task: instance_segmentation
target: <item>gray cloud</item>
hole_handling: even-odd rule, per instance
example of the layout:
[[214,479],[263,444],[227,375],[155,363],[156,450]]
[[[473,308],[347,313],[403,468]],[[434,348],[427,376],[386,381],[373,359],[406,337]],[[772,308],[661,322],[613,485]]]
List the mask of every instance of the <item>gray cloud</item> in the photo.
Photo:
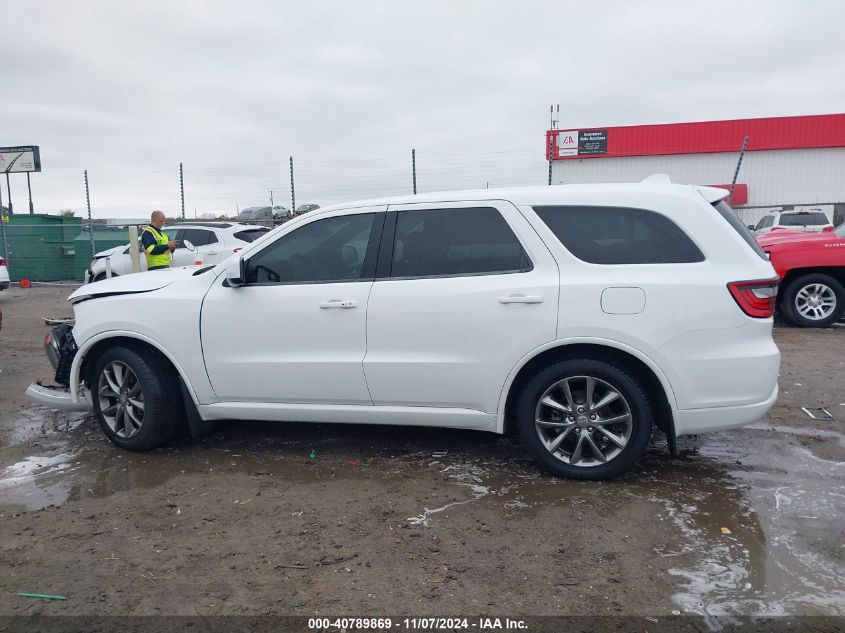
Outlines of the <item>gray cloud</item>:
[[[264,202],[271,188],[284,203],[289,193],[287,158],[296,156],[298,202],[326,202],[410,191],[410,147],[416,147],[421,190],[544,183],[543,138],[550,103],[560,103],[563,127],[612,125],[843,111],[845,63],[839,44],[845,6],[838,2],[529,2],[319,3],[239,2],[32,2],[4,6],[4,18],[12,26],[0,41],[1,144],[41,144],[44,172],[33,176],[33,194],[39,210],[83,209],[82,169],[89,169],[96,216],[140,216],[155,206],[178,211],[178,163],[185,162],[188,213],[227,210]],[[26,208],[25,178],[14,176],[13,193],[18,212]]]

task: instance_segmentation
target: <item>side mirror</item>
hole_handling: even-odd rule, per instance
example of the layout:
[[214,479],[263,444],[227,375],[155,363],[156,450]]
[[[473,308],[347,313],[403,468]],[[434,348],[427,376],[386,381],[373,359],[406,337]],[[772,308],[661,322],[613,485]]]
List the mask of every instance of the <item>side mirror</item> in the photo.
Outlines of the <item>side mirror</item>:
[[822,230],[821,232],[824,233],[834,232],[835,228],[836,227],[830,226],[825,226]]
[[755,225],[753,225],[749,224],[748,226],[747,224],[747,228],[752,231],[756,229]]
[[184,240],[183,239],[182,244],[187,250],[191,251],[195,251],[196,249],[192,242],[188,241],[189,240]]
[[245,282],[245,270],[246,266],[242,257],[234,256],[227,259],[226,264],[226,278],[230,286],[242,286]]

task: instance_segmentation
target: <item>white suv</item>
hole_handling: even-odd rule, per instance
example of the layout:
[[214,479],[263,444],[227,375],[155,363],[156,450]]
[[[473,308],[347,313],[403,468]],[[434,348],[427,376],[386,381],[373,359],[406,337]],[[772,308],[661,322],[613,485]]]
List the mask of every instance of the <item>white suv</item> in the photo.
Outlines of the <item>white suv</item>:
[[781,229],[804,232],[821,232],[825,230],[833,230],[834,227],[827,215],[822,210],[812,210],[808,211],[797,211],[777,212],[763,216],[756,225],[748,227],[757,235],[761,235]]
[[765,415],[776,399],[780,354],[771,337],[777,280],[773,268],[740,220],[723,201],[724,189],[645,183],[631,185],[584,185],[428,194],[335,206],[303,215],[269,233],[214,269],[181,269],[109,280],[83,287],[71,295],[77,321],[71,335],[59,333],[49,346],[65,371],[71,393],[63,395],[32,385],[30,396],[54,406],[85,407],[89,398],[104,433],[117,445],[132,450],[148,450],[166,443],[185,419],[196,436],[218,419],[363,423],[461,428],[500,433],[514,427],[534,460],[555,475],[586,479],[612,478],[629,469],[645,451],[654,425],[667,434],[672,447],[675,436],[740,426]]
[[[173,252],[172,265],[177,266],[193,265],[199,260],[204,264],[216,264],[242,249],[248,243],[253,241],[271,229],[257,225],[223,222],[199,223],[185,223],[163,227],[163,231],[170,239],[179,241],[179,247]],[[112,248],[96,253],[86,272],[84,282],[88,283],[105,279],[107,275],[106,261],[110,264],[112,277],[132,274],[132,266],[129,245]],[[140,263],[141,273],[146,271],[146,258],[140,252]],[[186,243],[191,243],[193,250],[186,249]]]

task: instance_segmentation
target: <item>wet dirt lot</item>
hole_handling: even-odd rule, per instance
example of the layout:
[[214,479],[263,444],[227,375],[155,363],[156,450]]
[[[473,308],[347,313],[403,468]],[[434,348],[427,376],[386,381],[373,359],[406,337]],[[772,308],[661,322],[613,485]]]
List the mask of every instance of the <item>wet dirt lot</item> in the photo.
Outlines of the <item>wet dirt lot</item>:
[[[845,615],[845,327],[811,331],[779,327],[775,336],[783,354],[780,400],[767,418],[744,429],[682,440],[682,455],[673,459],[659,436],[639,468],[618,482],[590,483],[556,480],[538,471],[514,440],[481,433],[376,427],[257,423],[229,424],[201,442],[186,440],[148,454],[131,454],[110,445],[90,417],[29,406],[22,393],[31,379],[51,377],[40,343],[47,330],[39,317],[69,315],[65,287],[0,292],[5,319],[0,336],[0,570],[0,615],[47,614],[418,614],[596,614],[665,616],[676,612],[712,616],[731,614]],[[20,591],[65,595],[66,601],[34,601],[14,596]],[[826,407],[835,420],[811,420],[800,407]]]

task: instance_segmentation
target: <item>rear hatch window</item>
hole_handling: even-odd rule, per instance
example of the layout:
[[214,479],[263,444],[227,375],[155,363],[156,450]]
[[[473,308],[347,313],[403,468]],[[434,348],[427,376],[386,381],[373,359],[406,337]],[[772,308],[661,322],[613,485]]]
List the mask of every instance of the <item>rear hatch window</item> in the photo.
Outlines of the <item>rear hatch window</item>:
[[267,228],[257,228],[255,229],[249,229],[234,233],[234,237],[245,242],[253,242],[271,229]]
[[814,226],[827,225],[829,221],[826,215],[821,212],[805,212],[807,213],[785,214],[780,215],[779,226]]
[[747,227],[729,205],[724,200],[713,203],[713,206],[720,214],[740,235],[761,259],[768,260],[767,256]]

